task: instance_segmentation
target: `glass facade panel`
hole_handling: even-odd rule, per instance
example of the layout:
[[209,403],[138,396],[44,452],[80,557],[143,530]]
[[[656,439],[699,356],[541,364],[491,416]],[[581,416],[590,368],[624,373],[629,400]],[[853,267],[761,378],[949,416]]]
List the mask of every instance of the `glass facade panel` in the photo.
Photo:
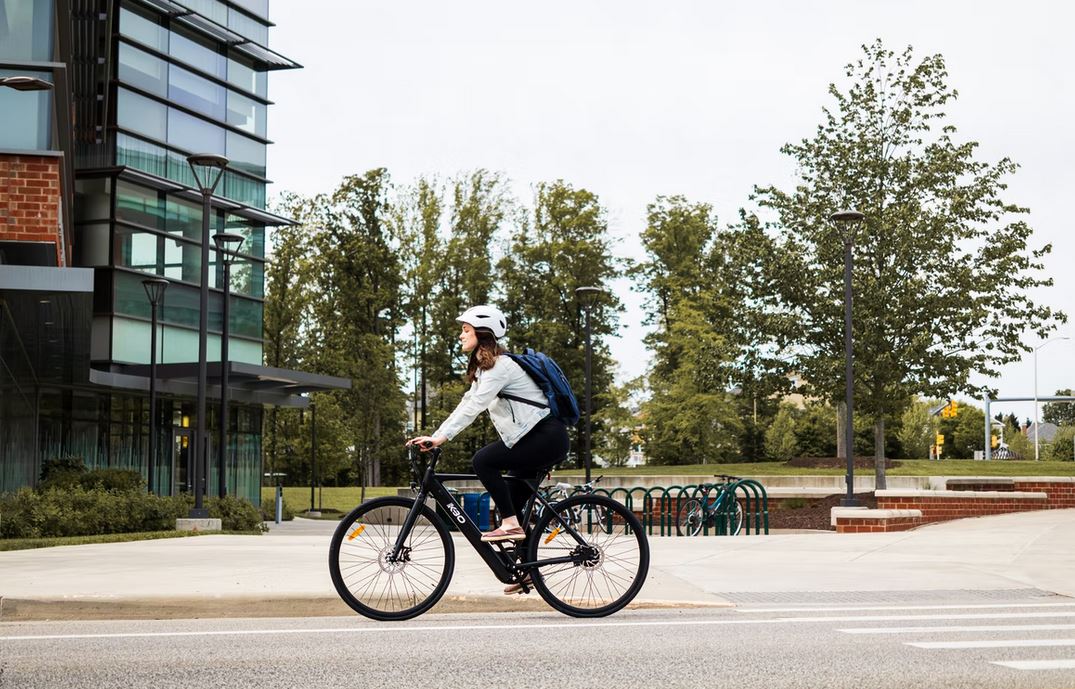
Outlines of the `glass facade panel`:
[[118,126],[147,136],[162,141],[167,141],[167,118],[168,108],[162,103],[119,87],[117,102],[117,122]]
[[201,249],[199,244],[194,244],[175,238],[164,238],[163,243],[163,255],[164,277],[199,284],[200,278]]
[[229,160],[231,167],[263,178],[266,173],[266,145],[235,132],[227,131],[227,148],[226,155]]
[[161,251],[162,237],[153,233],[136,230],[123,226],[117,226],[114,235],[114,260],[116,265],[122,266],[155,275],[160,275],[163,271]]
[[[206,121],[175,109],[170,109],[168,113],[168,143],[191,153],[212,153],[223,154],[226,148],[225,130]],[[183,157],[183,165],[189,167]]]
[[269,0],[232,0],[234,5],[244,8],[252,14],[267,20],[269,11]]
[[266,137],[266,117],[267,107],[263,104],[241,95],[233,91],[228,91],[228,106],[227,123],[249,133],[262,137]]
[[217,0],[187,0],[184,4],[191,9],[201,15],[214,21],[222,26],[227,26],[227,6]]
[[215,46],[199,36],[184,30],[179,29],[172,31],[169,54],[176,59],[203,72],[222,79],[226,77],[227,66],[225,56],[219,53]]
[[116,164],[122,166],[126,165],[161,177],[167,177],[167,151],[163,147],[140,140],[122,133],[116,133]]
[[263,46],[268,46],[268,26],[238,10],[229,7],[228,12],[228,21],[227,25],[229,29]]
[[265,183],[231,172],[225,172],[224,195],[229,198],[254,207],[263,209],[265,205]]
[[53,30],[54,0],[0,0],[0,61],[51,61],[53,57]]
[[[9,88],[0,88],[0,112],[3,118],[3,124],[0,128],[0,148],[19,150],[51,150],[52,90],[20,92]],[[0,70],[0,76],[14,76],[19,75],[32,76],[51,82],[55,79],[50,72],[37,72],[26,70]],[[1,44],[6,39],[0,39]]]
[[158,191],[142,187],[119,179],[116,186],[116,218],[148,227],[160,229],[165,228],[165,207]]
[[227,80],[236,87],[267,99],[267,72],[255,70],[251,63],[229,58]]
[[126,5],[120,8],[120,33],[162,53],[168,53],[169,33],[160,23],[159,16],[145,9],[132,5]]
[[265,227],[243,217],[229,214],[226,218],[226,232],[238,234],[244,237],[244,241],[240,248],[240,253],[264,259],[265,253]]
[[118,77],[121,82],[137,87],[144,91],[163,97],[168,95],[168,66],[166,62],[143,51],[126,44],[119,43]]
[[[195,287],[173,283],[168,288],[160,317],[165,323],[198,329],[199,290]],[[115,313],[147,319],[151,316],[148,300],[142,285],[142,276],[122,271],[115,271]],[[262,336],[262,303],[232,294],[231,299],[231,334],[260,340]],[[222,326],[222,292],[212,291],[209,296],[208,326],[210,331],[219,334]],[[113,340],[113,348],[118,344]]]
[[264,263],[250,259],[240,258],[231,265],[230,280],[232,293],[260,298],[264,297]]
[[177,198],[172,196],[168,196],[166,202],[167,213],[166,218],[166,228],[168,232],[180,234],[199,243],[202,231],[202,204]]
[[218,120],[225,121],[226,117],[226,88],[216,84],[189,71],[173,65],[170,70],[168,82],[168,98],[173,102]]

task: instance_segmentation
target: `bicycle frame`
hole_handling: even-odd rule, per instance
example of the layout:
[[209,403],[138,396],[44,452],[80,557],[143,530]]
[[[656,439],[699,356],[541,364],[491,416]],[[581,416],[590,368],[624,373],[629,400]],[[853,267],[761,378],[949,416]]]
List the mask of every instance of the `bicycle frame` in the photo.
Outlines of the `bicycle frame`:
[[[488,543],[481,540],[482,533],[442,483],[449,481],[478,480],[477,474],[449,473],[436,473],[435,469],[440,456],[440,449],[433,449],[428,452],[430,459],[420,480],[411,483],[417,493],[414,504],[403,523],[391,554],[388,559],[393,562],[399,558],[422,506],[430,496],[455,522],[459,530],[498,579],[504,583],[516,583],[528,569],[548,565],[581,562],[581,555],[575,555],[529,562],[516,562],[517,548],[527,542]],[[544,508],[551,508],[552,504],[539,494],[529,480],[506,475],[505,479],[525,482],[531,488],[531,495],[524,508],[524,525],[528,524],[530,515],[537,501],[541,502]],[[590,550],[590,546],[554,509],[552,513],[561,529],[575,539],[585,554]],[[418,467],[412,455],[412,470],[417,480]]]

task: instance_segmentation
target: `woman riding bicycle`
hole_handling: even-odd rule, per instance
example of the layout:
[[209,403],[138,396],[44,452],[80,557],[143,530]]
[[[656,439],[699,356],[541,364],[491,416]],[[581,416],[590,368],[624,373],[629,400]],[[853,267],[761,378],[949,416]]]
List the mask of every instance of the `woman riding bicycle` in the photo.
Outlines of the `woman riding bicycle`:
[[[550,414],[543,392],[524,370],[507,355],[497,341],[506,334],[506,322],[503,314],[493,306],[479,305],[468,309],[456,319],[463,324],[459,339],[463,353],[470,353],[465,379],[472,384],[456,408],[432,435],[415,437],[406,445],[418,444],[423,451],[442,445],[468,426],[483,411],[487,411],[501,439],[478,450],[473,457],[474,470],[503,517],[501,526],[482,535],[483,542],[525,541],[526,535],[520,523],[521,511],[532,491],[522,482],[505,480],[501,475],[502,470],[519,478],[536,479],[551,467],[565,459],[569,448],[569,438],[565,424]],[[519,403],[500,395],[529,400],[535,404]]]

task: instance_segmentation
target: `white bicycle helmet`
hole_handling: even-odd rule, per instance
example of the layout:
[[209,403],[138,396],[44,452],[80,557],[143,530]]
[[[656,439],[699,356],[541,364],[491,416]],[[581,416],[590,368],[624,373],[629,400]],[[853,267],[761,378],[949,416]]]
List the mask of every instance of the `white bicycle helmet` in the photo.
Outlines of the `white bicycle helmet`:
[[470,325],[475,328],[484,328],[491,331],[494,336],[499,339],[506,334],[506,321],[502,312],[493,306],[485,305],[478,305],[465,310],[456,320]]

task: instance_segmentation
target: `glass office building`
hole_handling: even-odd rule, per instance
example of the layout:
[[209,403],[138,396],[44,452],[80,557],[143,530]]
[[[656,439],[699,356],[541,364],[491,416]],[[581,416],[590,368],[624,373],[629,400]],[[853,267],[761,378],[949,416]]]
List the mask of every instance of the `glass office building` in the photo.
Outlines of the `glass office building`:
[[[78,455],[86,464],[148,471],[149,433],[156,433],[155,493],[190,492],[194,441],[203,204],[186,156],[207,153],[223,155],[230,161],[212,202],[209,231],[235,233],[244,238],[231,269],[229,335],[230,406],[226,477],[227,491],[257,501],[261,484],[261,416],[266,405],[305,406],[302,393],[348,386],[348,380],[262,367],[262,334],[266,229],[291,222],[266,210],[268,73],[300,66],[268,48],[268,0],[0,0],[0,31],[21,38],[13,44],[0,37],[0,74],[42,74],[55,80],[57,87],[20,101],[10,117],[17,124],[0,135],[0,166],[5,154],[52,151],[66,169],[56,263],[32,268],[41,283],[45,270],[63,272],[65,289],[55,293],[0,278],[0,299],[25,305],[20,321],[10,317],[0,325],[0,354],[7,365],[0,408],[0,491],[35,483],[43,460]],[[216,493],[220,349],[223,326],[223,267],[210,245],[208,330],[210,450],[207,494]],[[165,278],[169,283],[159,315],[158,418],[148,418],[151,307],[142,283],[147,278]],[[48,321],[59,335],[37,340],[63,371],[53,379],[26,345],[27,332]],[[0,106],[26,93],[3,93]],[[56,349],[65,337],[71,341],[66,349]]]

